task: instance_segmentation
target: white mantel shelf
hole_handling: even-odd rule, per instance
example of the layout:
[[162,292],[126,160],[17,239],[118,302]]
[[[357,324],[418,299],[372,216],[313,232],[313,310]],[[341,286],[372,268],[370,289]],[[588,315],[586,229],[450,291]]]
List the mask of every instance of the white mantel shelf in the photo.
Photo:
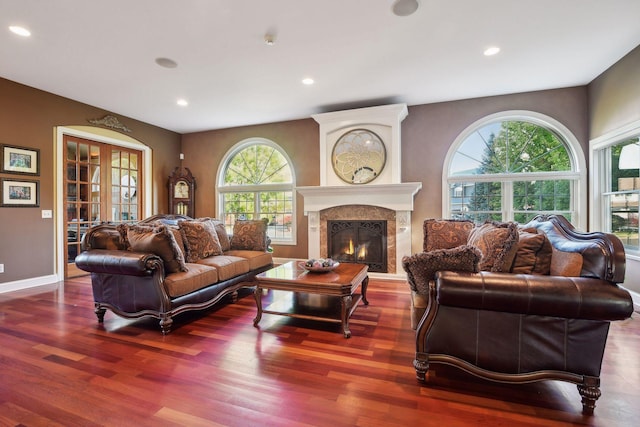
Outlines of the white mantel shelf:
[[408,182],[410,183],[353,185],[337,186],[314,186],[296,187],[297,191],[304,197],[304,209],[305,213],[323,210],[331,207],[347,205],[371,205],[383,207],[395,211],[413,211],[413,203],[415,194],[422,188],[422,182]]

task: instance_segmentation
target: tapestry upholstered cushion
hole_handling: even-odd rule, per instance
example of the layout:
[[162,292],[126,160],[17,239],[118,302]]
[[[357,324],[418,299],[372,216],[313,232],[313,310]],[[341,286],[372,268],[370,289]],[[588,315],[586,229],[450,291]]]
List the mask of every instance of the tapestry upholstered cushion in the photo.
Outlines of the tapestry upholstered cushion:
[[424,241],[423,242],[423,251],[428,252],[439,249],[447,249],[452,248],[466,244],[470,232],[474,226],[473,221],[463,220],[435,219],[426,219],[423,224]]
[[180,220],[178,224],[182,234],[187,256],[187,262],[194,263],[201,259],[215,255],[220,255],[223,253],[219,239],[213,221],[209,218],[202,218],[193,220]]
[[440,249],[428,252],[423,252],[408,256],[403,257],[402,262],[403,268],[407,274],[410,287],[413,291],[424,294],[428,293],[429,286],[429,282],[435,278],[435,273],[442,270],[455,271],[478,272],[478,267],[482,254],[476,247],[468,245],[463,245],[454,248],[444,249]]
[[267,225],[265,221],[259,220],[237,220],[234,225],[233,234],[230,242],[231,250],[244,250],[267,251],[267,238],[266,233]]
[[512,222],[502,223],[489,220],[483,224],[474,228],[470,232],[467,244],[472,245],[480,249],[482,256],[479,265],[480,271],[506,272],[510,271],[517,249],[518,237],[518,232],[517,225]]
[[166,225],[157,226],[137,225],[132,225],[124,224],[121,228],[126,231],[126,236],[130,251],[153,253],[163,259],[165,271],[169,273],[183,272],[187,271],[183,254],[179,247],[173,234]]
[[582,254],[562,251],[553,248],[553,251],[550,269],[550,275],[570,277],[579,277],[581,273],[583,262]]
[[230,240],[228,235],[224,224],[221,220],[217,219],[212,219],[213,224],[214,224],[221,247],[222,251],[225,252],[230,250]]

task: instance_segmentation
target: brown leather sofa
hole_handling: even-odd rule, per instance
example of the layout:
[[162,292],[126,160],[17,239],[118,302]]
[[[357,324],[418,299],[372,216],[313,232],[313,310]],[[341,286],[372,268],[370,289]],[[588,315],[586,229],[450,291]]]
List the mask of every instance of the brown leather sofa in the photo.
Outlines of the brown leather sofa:
[[[247,225],[248,232],[258,235],[243,235],[246,239],[235,242],[234,236],[227,236],[223,226],[213,231],[222,243],[219,253],[190,259],[183,254],[189,246],[181,237],[179,221],[192,221],[191,218],[178,215],[155,215],[136,224],[141,230],[147,227],[160,232],[143,234],[140,240],[152,246],[142,251],[128,246],[121,225],[106,223],[90,228],[82,238],[82,251],[75,259],[77,267],[91,273],[91,278],[96,314],[100,323],[104,321],[106,308],[125,318],[154,317],[158,319],[163,334],[169,333],[175,316],[186,311],[208,309],[227,295],[232,295],[233,302],[237,299],[238,290],[254,280],[255,275],[272,267],[272,257],[268,249],[270,241],[266,234],[266,227],[259,232]],[[180,254],[154,247],[170,234],[163,226],[171,229],[171,243],[179,248]],[[252,248],[242,244],[258,240],[260,247]],[[170,259],[174,255],[185,258],[178,264]]]
[[[537,273],[518,274],[506,269],[499,271],[477,271],[481,262],[465,269],[471,271],[437,271],[428,281],[428,294],[412,291],[412,308],[419,321],[416,326],[416,353],[414,365],[418,379],[425,382],[430,363],[454,366],[484,379],[508,383],[524,383],[545,380],[559,380],[575,383],[582,398],[583,413],[592,414],[600,394],[600,372],[610,322],[631,317],[633,305],[629,292],[617,286],[625,279],[625,254],[621,241],[611,233],[580,233],[562,216],[539,216],[529,223],[518,227],[518,231],[544,235],[544,242],[551,245],[551,257],[568,257],[579,262],[576,274],[570,276]],[[411,286],[415,289],[417,271],[410,256],[403,260]],[[454,249],[448,248],[439,251],[443,253]]]

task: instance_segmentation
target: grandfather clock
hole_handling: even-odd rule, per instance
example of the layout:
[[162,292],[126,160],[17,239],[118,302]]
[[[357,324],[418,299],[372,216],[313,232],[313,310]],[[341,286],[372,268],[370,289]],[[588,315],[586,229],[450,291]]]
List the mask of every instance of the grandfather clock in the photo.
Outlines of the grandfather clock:
[[173,172],[169,177],[168,183],[169,197],[169,213],[189,216],[194,218],[195,212],[195,191],[196,185],[195,180],[189,168],[176,167]]

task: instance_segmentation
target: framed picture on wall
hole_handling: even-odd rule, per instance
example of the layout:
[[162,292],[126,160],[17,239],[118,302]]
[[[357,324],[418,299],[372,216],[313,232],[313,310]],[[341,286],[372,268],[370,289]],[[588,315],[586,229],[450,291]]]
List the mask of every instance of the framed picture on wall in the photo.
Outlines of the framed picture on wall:
[[35,175],[39,175],[39,149],[35,149],[5,145],[3,143],[1,152],[2,160],[0,172]]
[[2,196],[0,206],[5,207],[39,207],[39,181],[25,180],[17,180],[5,178],[1,178],[1,184]]

